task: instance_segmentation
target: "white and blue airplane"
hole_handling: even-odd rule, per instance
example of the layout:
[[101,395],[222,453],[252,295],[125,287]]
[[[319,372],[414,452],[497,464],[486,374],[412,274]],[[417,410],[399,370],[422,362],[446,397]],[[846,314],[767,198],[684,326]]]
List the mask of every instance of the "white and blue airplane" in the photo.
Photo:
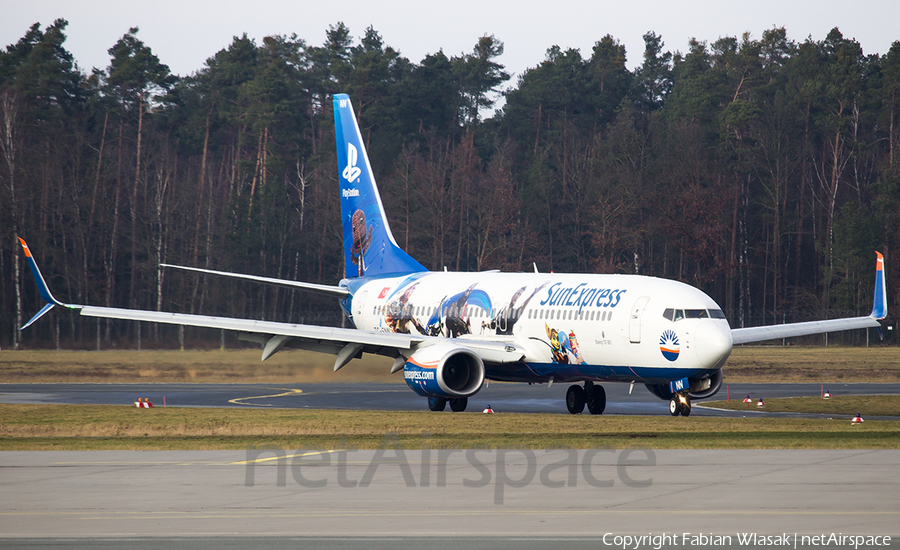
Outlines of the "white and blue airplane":
[[355,328],[338,328],[231,318],[65,304],[54,298],[24,240],[20,240],[46,306],[24,326],[23,330],[56,305],[77,310],[84,316],[143,321],[233,330],[243,339],[261,343],[263,361],[286,346],[335,355],[334,371],[366,353],[393,358],[391,373],[402,371],[407,386],[427,399],[430,410],[443,411],[449,401],[452,411],[462,411],[487,380],[536,384],[572,383],[566,394],[568,412],[602,414],[607,403],[603,382],[641,383],[660,399],[668,400],[672,416],[691,414],[691,399],[709,398],[719,390],[723,379],[722,368],[735,345],[798,336],[879,326],[887,312],[883,255],[877,253],[874,305],[870,316],[747,328],[731,328],[717,303],[699,289],[677,281],[634,275],[525,273],[429,271],[398,246],[391,232],[349,97],[341,93],[333,97],[344,246],[345,278],[333,286],[177,266],[170,267],[326,293],[334,296]]

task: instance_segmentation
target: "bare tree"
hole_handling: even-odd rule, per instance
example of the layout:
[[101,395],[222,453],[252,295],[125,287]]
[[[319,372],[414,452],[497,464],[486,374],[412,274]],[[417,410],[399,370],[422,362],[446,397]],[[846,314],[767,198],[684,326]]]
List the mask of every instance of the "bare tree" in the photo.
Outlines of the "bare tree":
[[0,92],[0,148],[7,168],[6,187],[9,193],[9,206],[12,223],[12,233],[13,263],[16,312],[15,323],[12,336],[13,348],[18,350],[19,342],[18,328],[22,323],[22,302],[19,267],[19,246],[15,238],[19,233],[17,194],[15,183],[16,155],[19,146],[18,125],[18,98],[14,89],[8,88]]

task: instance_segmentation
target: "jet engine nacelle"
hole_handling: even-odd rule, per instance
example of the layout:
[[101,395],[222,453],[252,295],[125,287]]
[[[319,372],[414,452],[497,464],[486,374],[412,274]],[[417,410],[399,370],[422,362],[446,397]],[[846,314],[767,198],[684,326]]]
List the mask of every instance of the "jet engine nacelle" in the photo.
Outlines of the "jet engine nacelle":
[[[711,397],[716,394],[722,385],[723,377],[723,373],[721,369],[717,369],[711,376],[702,378],[689,378],[690,390],[689,396],[693,399],[703,399]],[[671,389],[669,384],[644,384],[649,391],[661,399],[666,400],[670,400],[675,394]]]
[[408,359],[404,367],[404,378],[408,386],[419,395],[427,397],[456,398],[465,398],[473,395],[479,391],[484,380],[485,372],[483,360],[470,349],[450,343],[443,343],[418,350]]

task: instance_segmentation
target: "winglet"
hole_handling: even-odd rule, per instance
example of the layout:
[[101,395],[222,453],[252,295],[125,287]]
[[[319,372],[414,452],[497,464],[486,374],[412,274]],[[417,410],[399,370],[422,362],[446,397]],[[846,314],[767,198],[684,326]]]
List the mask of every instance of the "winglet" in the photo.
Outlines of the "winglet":
[[884,319],[887,315],[888,310],[887,305],[887,298],[885,288],[884,258],[882,254],[876,251],[877,258],[876,263],[876,276],[873,305],[873,309],[870,316],[879,320]]
[[34,259],[26,242],[20,237],[18,237],[25,254],[26,259],[29,265],[41,296],[47,303],[34,317],[19,329],[21,331],[28,327],[49,311],[55,306],[72,307],[57,300],[53,297]]

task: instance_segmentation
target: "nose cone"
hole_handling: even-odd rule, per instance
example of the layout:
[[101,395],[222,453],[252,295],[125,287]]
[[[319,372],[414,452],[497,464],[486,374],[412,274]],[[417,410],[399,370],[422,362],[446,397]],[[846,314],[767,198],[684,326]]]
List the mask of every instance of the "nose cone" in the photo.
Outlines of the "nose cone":
[[711,321],[703,322],[696,332],[694,348],[700,362],[707,368],[719,368],[724,364],[731,352],[733,343],[731,333],[727,323],[723,321]]

